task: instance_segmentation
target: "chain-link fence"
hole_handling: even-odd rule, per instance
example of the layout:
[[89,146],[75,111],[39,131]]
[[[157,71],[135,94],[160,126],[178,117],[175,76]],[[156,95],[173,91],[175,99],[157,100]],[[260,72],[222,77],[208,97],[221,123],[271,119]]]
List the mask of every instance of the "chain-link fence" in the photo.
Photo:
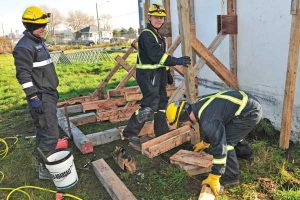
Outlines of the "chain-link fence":
[[101,61],[111,62],[115,62],[115,61],[111,55],[104,50],[100,48],[96,48],[98,49],[94,49],[81,51],[69,53],[65,53],[62,51],[51,52],[51,57],[53,61],[55,64],[60,63],[66,64],[79,63],[97,63]]

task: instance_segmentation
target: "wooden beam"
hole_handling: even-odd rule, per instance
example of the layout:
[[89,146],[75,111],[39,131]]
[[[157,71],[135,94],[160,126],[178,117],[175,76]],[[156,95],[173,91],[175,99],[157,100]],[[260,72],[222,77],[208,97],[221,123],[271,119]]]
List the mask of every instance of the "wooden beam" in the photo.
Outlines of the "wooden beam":
[[300,2],[297,0],[296,14],[292,15],[292,21],[291,30],[289,51],[287,71],[286,75],[285,92],[283,104],[283,108],[281,126],[280,138],[280,142],[279,146],[284,149],[288,149],[289,147],[290,136],[292,125],[292,118],[294,102],[295,88],[297,73],[297,69],[299,64],[298,59],[299,59],[300,37]]
[[[125,93],[125,100],[128,102],[134,101],[138,101],[142,99],[143,95],[143,94],[139,92],[140,93],[131,93],[127,92],[129,93]],[[166,88],[167,92],[167,95],[168,97],[172,95],[175,90],[175,87],[168,87]]]
[[128,87],[119,89],[114,89],[108,90],[108,95],[110,98],[113,97],[117,97],[124,96],[126,92],[127,93],[136,93],[140,92],[140,90],[139,86],[130,86],[132,87]]
[[84,112],[91,110],[102,109],[100,110],[106,109],[110,109],[114,107],[117,108],[119,106],[123,106],[127,103],[126,102],[124,98],[116,98],[114,99],[108,99],[93,101],[85,103],[82,103],[82,107]]
[[131,117],[132,113],[136,111],[136,110],[140,108],[139,104],[125,108],[119,108],[112,110],[97,110],[97,121],[102,121],[113,120],[114,122],[119,121],[123,121],[127,120]]
[[137,200],[131,191],[129,191],[125,184],[124,184],[109,166],[104,160],[105,159],[100,159],[93,162],[92,163],[93,168],[96,175],[109,194],[113,200],[125,200],[123,199],[130,200]]
[[[235,34],[233,34],[229,36],[229,52],[230,66],[230,70],[233,75],[237,78],[237,35]],[[230,15],[235,15],[237,14],[236,9],[236,0],[228,0],[227,3],[227,14]]]
[[112,129],[111,129],[95,133],[89,134],[86,135],[88,139],[92,142],[94,146],[100,145],[112,142],[112,141],[119,140],[120,138],[120,130],[118,128],[114,128]]
[[77,126],[86,124],[91,123],[93,123],[97,121],[96,114],[94,112],[90,112],[90,113],[81,114],[79,115],[73,116],[69,118],[71,122],[75,124]]
[[[117,55],[115,59],[128,73],[132,67],[132,66],[129,65],[122,57],[118,56]],[[135,74],[133,74],[133,77],[136,78]]]
[[196,53],[206,61],[206,63],[211,69],[213,71],[217,74],[219,78],[223,80],[227,85],[235,89],[238,89],[238,85],[236,77],[217,59],[197,38],[195,38],[192,39],[192,44],[194,49]]
[[84,154],[90,153],[93,152],[93,145],[91,141],[84,135],[80,129],[75,126],[72,122],[70,122],[71,134],[71,136],[69,132],[68,123],[64,113],[64,109],[63,108],[59,108],[57,111],[57,113],[58,123],[61,129],[67,134],[70,139],[71,137],[73,141],[78,149]]
[[203,185],[199,196],[198,200],[214,200],[215,198],[215,197],[209,186],[205,185]]
[[[92,95],[90,96],[94,98],[100,95],[100,94],[105,87],[109,81],[113,76],[119,69],[121,65],[118,63],[117,63],[110,72],[99,85]],[[122,57],[123,60],[126,60],[131,53],[135,50],[133,46],[137,41],[135,40],[131,43],[133,44]]]
[[120,89],[125,87],[126,83],[130,80],[131,77],[136,77],[136,68],[134,67],[132,67],[128,73],[120,82],[116,88],[116,89]]
[[183,163],[171,160],[170,159],[170,163],[177,165],[182,169],[186,171],[189,176],[193,176],[201,174],[203,174],[211,172],[211,167],[201,167],[193,165]]
[[170,157],[170,160],[183,163],[186,164],[190,164],[195,166],[204,167],[211,167],[212,165],[213,156],[205,153],[203,152],[197,153],[199,152],[194,152],[185,150],[181,149],[183,150],[180,150],[175,154]]
[[[170,0],[164,0],[164,4],[166,11],[167,15],[166,18],[166,22],[169,22],[171,25],[171,13],[170,4]],[[172,37],[167,37],[167,43],[168,49],[172,44]]]
[[[189,12],[190,14],[189,4],[189,0],[177,0],[178,11],[179,19],[179,25],[181,41],[182,53],[183,56],[190,56],[192,59],[192,51],[191,38]],[[193,103],[197,100],[197,94],[195,86],[195,74],[193,68],[189,66],[190,67],[184,68],[184,74],[186,85],[186,94],[188,102]],[[192,65],[193,67],[193,62]]]
[[[169,102],[171,102],[179,100],[183,95],[186,89],[184,80],[182,81],[180,85],[177,88],[171,97],[170,96]],[[210,52],[214,52],[221,43],[225,37],[225,36],[219,33],[209,46],[208,49]],[[195,74],[196,72],[198,74],[199,72],[206,63],[207,62],[203,59],[201,57],[195,66],[194,65],[195,70]]]

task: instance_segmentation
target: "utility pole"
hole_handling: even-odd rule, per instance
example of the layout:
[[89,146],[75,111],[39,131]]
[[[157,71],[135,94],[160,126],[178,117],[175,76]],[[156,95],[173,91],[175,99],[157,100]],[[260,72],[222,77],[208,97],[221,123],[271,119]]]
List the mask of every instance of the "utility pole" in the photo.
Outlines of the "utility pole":
[[101,33],[100,32],[99,18],[98,11],[98,6],[96,2],[96,7],[97,19],[98,33],[98,39],[97,44],[101,43],[100,42]]
[[4,37],[5,36],[4,33],[4,27],[2,22],[2,36]]

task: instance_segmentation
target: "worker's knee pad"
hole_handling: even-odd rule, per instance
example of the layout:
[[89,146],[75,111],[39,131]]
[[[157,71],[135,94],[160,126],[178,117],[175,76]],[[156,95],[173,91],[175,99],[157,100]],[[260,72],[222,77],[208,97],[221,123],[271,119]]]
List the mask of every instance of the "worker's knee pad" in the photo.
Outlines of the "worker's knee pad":
[[145,107],[143,108],[142,108],[136,111],[136,118],[139,123],[143,123],[152,119],[154,111],[149,107]]

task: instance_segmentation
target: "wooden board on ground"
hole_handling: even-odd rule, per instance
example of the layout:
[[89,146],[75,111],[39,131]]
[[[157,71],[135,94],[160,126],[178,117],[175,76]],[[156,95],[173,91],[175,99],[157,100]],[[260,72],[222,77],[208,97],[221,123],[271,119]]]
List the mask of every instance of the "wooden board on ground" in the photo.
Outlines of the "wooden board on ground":
[[215,197],[210,188],[211,187],[209,187],[205,185],[203,185],[199,196],[198,200],[214,200],[215,198]]
[[94,171],[96,175],[103,185],[113,200],[125,200],[123,199],[130,200],[136,200],[136,197],[131,193],[133,192],[129,191],[125,184],[124,184],[114,172],[104,160],[105,159],[100,159],[93,162],[92,163]]
[[191,128],[189,126],[185,126],[178,129],[172,131],[161,136],[155,138],[147,142],[143,143],[142,142],[141,148],[142,146],[142,153],[146,155],[151,158],[152,158],[161,154],[180,145],[185,142],[189,141],[190,140],[190,136],[192,132]]
[[213,164],[212,163],[213,156],[210,155],[203,152],[198,153],[198,152],[189,151],[185,150],[179,150],[177,153],[170,157],[170,160],[193,165],[201,167],[209,167]]

